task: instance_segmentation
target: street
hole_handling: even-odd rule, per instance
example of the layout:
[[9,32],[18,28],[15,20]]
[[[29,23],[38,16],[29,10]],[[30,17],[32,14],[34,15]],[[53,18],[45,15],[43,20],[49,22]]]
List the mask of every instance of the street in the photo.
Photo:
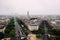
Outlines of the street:
[[14,39],[19,40],[25,40],[26,37],[24,33],[21,28],[17,22],[15,18],[14,17],[15,24],[14,22],[15,26],[15,32],[16,30],[15,34],[16,32],[16,38]]
[[45,32],[43,40],[50,40],[48,34],[48,30],[46,22],[48,21],[43,21],[43,24]]

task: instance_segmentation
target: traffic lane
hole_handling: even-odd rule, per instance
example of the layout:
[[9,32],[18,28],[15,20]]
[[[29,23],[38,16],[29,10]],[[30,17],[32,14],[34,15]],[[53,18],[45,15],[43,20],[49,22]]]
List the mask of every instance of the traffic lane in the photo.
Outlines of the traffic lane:
[[21,40],[20,39],[19,37],[20,33],[18,33],[18,30],[17,23],[15,21],[15,26],[16,36],[17,40]]
[[[16,21],[15,19],[15,23],[16,27],[15,25],[17,31],[19,32],[17,32],[20,37],[18,37],[18,39],[21,38],[19,39],[23,38],[24,37],[25,39],[25,36],[22,35],[24,35],[20,26],[19,24],[18,26],[18,23]],[[22,40],[23,40],[24,39],[22,39]],[[22,36],[23,36],[23,37],[22,37]]]
[[14,17],[15,23],[14,22],[15,28],[16,33],[15,31],[16,35],[16,39],[19,40],[20,40],[18,30],[18,25]]
[[43,21],[43,24],[45,32],[43,39],[46,40],[50,40],[48,34],[48,30],[47,26],[46,21]]
[[45,34],[48,34],[48,29],[49,28],[45,27]]
[[43,40],[50,40],[49,36],[45,34],[43,38]]
[[[21,31],[22,30],[18,31],[18,36],[19,34],[18,38],[21,39],[22,34],[23,35]],[[19,36],[20,36],[20,37],[19,38]]]

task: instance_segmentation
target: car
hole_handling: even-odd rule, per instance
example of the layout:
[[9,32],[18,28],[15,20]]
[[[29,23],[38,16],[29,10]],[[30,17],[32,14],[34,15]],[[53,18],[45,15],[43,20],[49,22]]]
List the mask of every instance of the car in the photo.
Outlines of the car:
[[25,39],[25,37],[21,37],[21,39]]

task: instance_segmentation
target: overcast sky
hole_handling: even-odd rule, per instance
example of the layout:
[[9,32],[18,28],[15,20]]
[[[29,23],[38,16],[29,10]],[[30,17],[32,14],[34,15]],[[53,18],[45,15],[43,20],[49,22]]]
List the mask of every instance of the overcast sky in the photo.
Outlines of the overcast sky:
[[26,15],[27,13],[25,12],[29,11],[30,13],[30,15],[59,15],[60,13],[60,0],[0,0],[0,14],[4,14],[7,15],[5,14],[9,15],[7,14],[11,15],[10,14],[14,15],[15,14]]

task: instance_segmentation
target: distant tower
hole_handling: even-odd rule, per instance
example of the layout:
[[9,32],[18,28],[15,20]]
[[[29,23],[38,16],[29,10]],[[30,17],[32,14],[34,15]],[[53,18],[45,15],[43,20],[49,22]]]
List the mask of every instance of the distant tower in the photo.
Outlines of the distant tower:
[[29,12],[28,10],[27,13],[28,21],[30,19]]

